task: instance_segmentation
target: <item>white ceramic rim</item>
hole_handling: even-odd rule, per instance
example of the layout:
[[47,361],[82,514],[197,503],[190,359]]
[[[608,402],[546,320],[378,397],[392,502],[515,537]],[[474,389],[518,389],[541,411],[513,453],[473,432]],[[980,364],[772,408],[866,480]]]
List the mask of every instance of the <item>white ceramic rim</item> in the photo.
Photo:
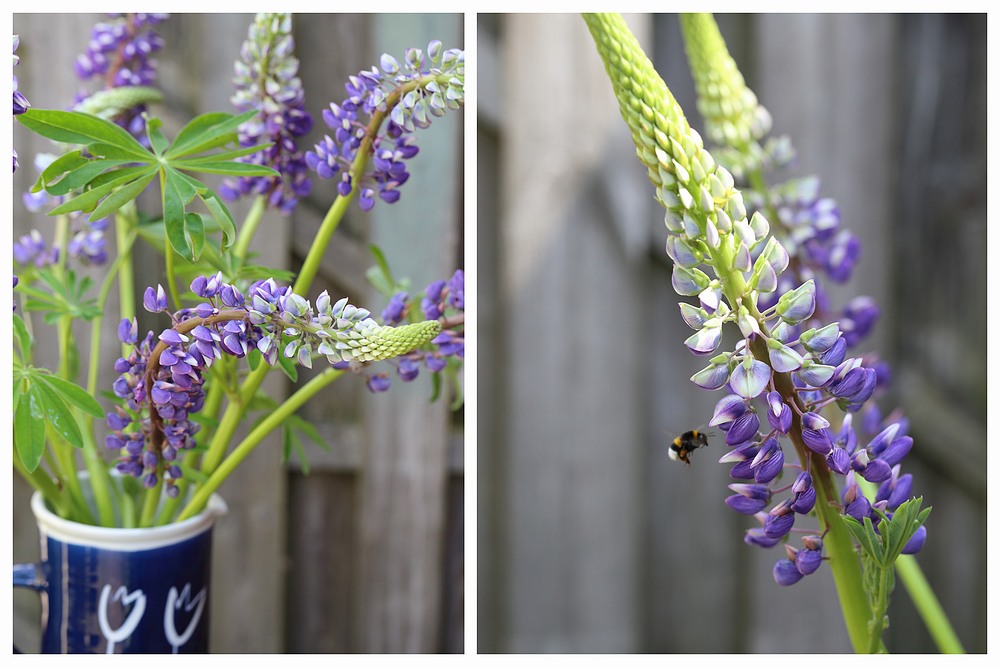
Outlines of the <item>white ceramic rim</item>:
[[83,524],[61,518],[48,509],[41,494],[37,492],[31,498],[31,507],[36,519],[42,537],[48,536],[63,542],[84,546],[124,551],[141,551],[170,545],[186,540],[211,528],[217,518],[229,512],[226,503],[216,494],[211,495],[205,510],[195,516],[181,522],[148,528],[110,528]]

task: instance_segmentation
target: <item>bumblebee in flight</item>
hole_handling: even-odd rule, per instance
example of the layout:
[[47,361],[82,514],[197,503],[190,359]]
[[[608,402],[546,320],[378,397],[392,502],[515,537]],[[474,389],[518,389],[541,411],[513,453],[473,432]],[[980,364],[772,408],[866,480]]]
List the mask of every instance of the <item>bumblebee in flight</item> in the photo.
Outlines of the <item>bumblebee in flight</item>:
[[678,460],[690,465],[693,452],[697,449],[708,445],[707,434],[698,430],[691,430],[683,433],[682,435],[675,437],[669,448],[669,455],[672,460]]

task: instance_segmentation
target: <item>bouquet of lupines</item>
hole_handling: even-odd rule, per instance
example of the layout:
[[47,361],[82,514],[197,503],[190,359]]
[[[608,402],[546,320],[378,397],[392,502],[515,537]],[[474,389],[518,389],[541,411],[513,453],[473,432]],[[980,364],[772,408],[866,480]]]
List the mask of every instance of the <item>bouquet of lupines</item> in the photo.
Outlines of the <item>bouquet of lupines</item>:
[[[787,138],[765,140],[772,119],[743,80],[710,14],[682,17],[685,42],[709,139],[716,147],[709,151],[619,15],[590,13],[585,19],[609,74],[621,111],[665,213],[666,251],[673,262],[672,284],[677,294],[698,300],[680,303],[681,318],[695,331],[684,343],[693,354],[707,357],[710,364],[690,379],[701,388],[723,392],[709,423],[723,431],[728,451],[719,461],[730,465],[729,508],[754,519],[743,540],[751,546],[782,549],[771,571],[778,585],[792,585],[827,564],[834,577],[850,641],[857,652],[881,652],[889,598],[898,571],[943,651],[962,649],[913,558],[928,537],[924,523],[930,510],[912,496],[913,476],[902,473],[902,461],[913,446],[905,419],[895,413],[884,419],[872,399],[889,375],[870,355],[850,355],[850,350],[871,328],[878,310],[866,297],[852,302],[835,322],[819,283],[824,278],[845,281],[861,250],[856,238],[839,228],[839,214],[833,201],[818,198],[815,179],[768,188],[764,173],[789,161],[791,146]],[[718,352],[726,325],[737,328],[740,336],[733,350]]]
[[[344,374],[365,376],[372,391],[388,390],[388,374],[372,366],[387,360],[405,382],[414,379],[423,365],[436,379],[446,368],[454,380],[464,354],[464,275],[460,269],[419,295],[429,305],[420,311],[408,307],[409,294],[395,293],[380,322],[368,311],[326,291],[311,296],[312,283],[335,230],[355,197],[369,210],[373,187],[391,204],[408,176],[402,161],[417,154],[414,130],[464,103],[464,53],[433,40],[426,49],[410,49],[401,63],[388,55],[347,83],[348,101],[322,114],[337,136],[305,154],[296,143],[312,126],[294,52],[291,14],[257,14],[235,67],[235,113],[211,112],[195,116],[170,139],[147,107],[161,100],[153,55],[166,46],[154,28],[166,15],[116,14],[95,27],[86,53],[77,58],[76,71],[81,80],[99,78],[100,90],[78,96],[71,111],[33,109],[14,83],[14,115],[21,125],[54,142],[52,152],[35,161],[41,173],[25,201],[32,210],[47,210],[55,219],[55,239],[49,247],[35,230],[15,243],[14,386],[14,467],[62,518],[103,526],[144,527],[188,519],[203,509],[210,495],[267,435],[290,420],[306,401]],[[268,207],[287,215],[310,190],[310,168],[326,178],[337,172],[342,184],[301,267],[294,273],[254,264],[249,246]],[[260,392],[262,380],[276,366],[295,379],[297,367],[325,366],[282,403]],[[131,249],[144,240],[165,254],[165,277],[138,286]],[[116,359],[101,359],[100,338],[109,296],[117,285],[120,304],[117,332],[122,354]],[[34,366],[34,331],[43,323],[56,326],[59,343],[58,369]],[[71,325],[78,319],[90,322],[91,340],[84,386],[77,384],[79,360]],[[118,254],[99,286],[77,269],[108,261],[103,231],[114,230]],[[118,376],[107,394],[116,400],[109,407],[99,402],[98,371],[111,364]],[[252,405],[266,405],[268,411],[241,440],[234,433]],[[141,290],[141,307],[161,319],[156,329],[141,334],[135,313]],[[254,197],[247,217],[238,224],[223,201]],[[159,210],[140,213],[135,199],[148,189],[158,190]],[[78,479],[77,460],[81,453],[91,488],[86,493]],[[201,179],[207,174],[225,177],[218,194]],[[377,253],[378,275],[391,275],[384,257]],[[338,145],[335,157],[324,147]]]

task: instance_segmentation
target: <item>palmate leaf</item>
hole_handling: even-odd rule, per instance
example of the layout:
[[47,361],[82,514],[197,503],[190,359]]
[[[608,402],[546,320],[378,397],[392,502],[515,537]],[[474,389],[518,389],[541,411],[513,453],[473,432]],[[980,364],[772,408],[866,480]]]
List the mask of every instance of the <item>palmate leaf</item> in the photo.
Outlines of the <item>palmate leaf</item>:
[[41,400],[47,424],[72,446],[76,448],[82,448],[83,444],[81,431],[74,416],[63,399],[43,382],[38,381],[32,385],[32,392],[37,393]]
[[239,126],[259,113],[255,110],[236,116],[223,113],[214,113],[202,114],[191,121],[181,129],[174,143],[165,153],[164,157],[169,160],[173,160],[197,153],[213,149],[231,143],[235,140]]
[[40,382],[45,384],[63,400],[77,407],[86,413],[101,420],[105,417],[105,411],[93,396],[84,389],[74,383],[54,375],[39,373],[36,378]]
[[32,339],[25,323],[21,316],[15,313],[13,316],[13,328],[15,341],[18,345],[20,352],[20,356],[24,363],[30,364],[32,359]]
[[48,213],[53,216],[81,210],[89,213],[91,222],[109,215],[133,200],[160,175],[164,236],[174,250],[189,262],[197,261],[206,246],[205,239],[209,226],[201,215],[187,210],[196,197],[203,203],[215,225],[223,232],[219,251],[224,253],[236,240],[236,226],[231,214],[216,193],[190,173],[200,173],[239,176],[277,176],[277,171],[267,166],[235,161],[263,149],[271,144],[208,152],[237,142],[239,127],[259,112],[251,111],[238,115],[218,112],[203,114],[193,119],[181,129],[172,146],[160,131],[161,122],[151,118],[146,125],[152,151],[145,148],[125,130],[111,122],[87,113],[52,110],[29,109],[21,118],[29,129],[52,140],[86,148],[72,150],[54,161],[36,182],[34,191],[45,190],[53,195],[66,196],[79,189],[83,191]]
[[[28,472],[33,472],[39,465],[44,451],[45,439],[45,416],[41,401],[32,386],[28,385],[17,404],[14,419],[14,433],[15,449],[20,460]],[[25,382],[20,386],[25,389]]]
[[141,160],[146,160],[150,153],[127,131],[114,123],[87,113],[57,110],[29,108],[25,113],[19,116],[19,122],[32,131],[51,140],[62,143],[86,145],[96,143],[106,144],[117,147]]

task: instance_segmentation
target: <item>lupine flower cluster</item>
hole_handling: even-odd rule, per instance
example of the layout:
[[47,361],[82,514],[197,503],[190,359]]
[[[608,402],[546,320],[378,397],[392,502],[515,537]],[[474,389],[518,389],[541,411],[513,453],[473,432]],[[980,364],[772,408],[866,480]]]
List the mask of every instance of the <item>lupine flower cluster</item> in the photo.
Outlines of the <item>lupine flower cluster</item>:
[[[763,171],[788,167],[795,159],[795,150],[787,136],[765,138],[772,129],[771,115],[747,86],[735,62],[730,56],[714,21],[706,15],[692,14],[682,17],[685,42],[698,97],[698,109],[705,122],[706,135],[712,144],[712,156],[731,173],[744,197],[748,210],[765,212],[773,226],[771,230],[791,257],[790,270],[780,276],[777,289],[758,298],[761,310],[772,306],[777,296],[810,280],[824,276],[837,283],[847,282],[860,257],[861,243],[854,234],[840,226],[841,213],[834,199],[820,196],[820,181],[815,175],[799,178],[761,189]],[[870,297],[859,297],[840,312],[841,327],[851,347],[868,334],[880,312]],[[824,320],[832,319],[827,296],[820,281],[814,281],[817,293],[817,314]]]
[[[416,349],[396,359],[397,374],[402,381],[408,382],[418,378],[421,362],[431,373],[438,373],[446,367],[449,358],[464,359],[464,332],[453,328],[445,328],[429,342],[436,347],[432,350]],[[458,269],[448,281],[440,280],[428,285],[421,300],[420,309],[425,320],[446,320],[450,318],[464,318],[464,272]],[[381,314],[383,322],[394,327],[407,319],[411,310],[410,295],[405,292],[398,292],[392,296]],[[389,373],[377,372],[368,377],[367,384],[369,390],[376,393],[387,391],[391,385]]]
[[[243,358],[256,348],[269,365],[277,363],[279,353],[310,369],[314,355],[324,355],[331,364],[361,363],[397,357],[434,339],[442,330],[437,319],[398,327],[381,326],[372,319],[368,310],[350,305],[345,297],[334,304],[325,290],[317,299],[315,307],[288,287],[279,287],[272,278],[252,283],[245,297],[235,285],[224,282],[222,275],[200,276],[191,281],[191,291],[204,301],[192,308],[185,308],[170,315],[172,326],[156,337],[150,331],[140,342],[135,321],[124,319],[117,328],[120,341],[135,348],[128,357],[117,359],[114,369],[121,374],[112,386],[115,394],[126,401],[129,412],[120,407],[108,414],[107,423],[112,432],[105,441],[109,448],[123,451],[118,467],[120,472],[142,478],[147,487],[156,486],[161,463],[167,464],[165,478],[168,494],[177,495],[175,483],[183,473],[174,463],[178,450],[193,448],[198,426],[189,418],[204,405],[203,371],[225,355]],[[169,304],[163,287],[145,289],[143,307],[152,313],[166,312]]]
[[[346,197],[357,188],[361,208],[366,211],[374,206],[376,193],[386,204],[398,201],[400,194],[399,188],[410,178],[404,162],[419,153],[413,135],[415,129],[428,127],[432,117],[443,115],[448,109],[459,109],[464,103],[464,52],[459,49],[444,50],[440,41],[434,40],[428,46],[426,52],[416,48],[408,49],[402,63],[387,53],[382,55],[380,64],[351,77],[346,85],[348,96],[341,104],[332,103],[323,112],[323,120],[334,132],[333,138],[327,135],[306,156],[308,166],[324,179],[339,177],[338,193]],[[352,174],[352,165],[360,149],[371,155],[372,168],[363,174]],[[390,115],[387,123],[372,119],[386,113]]]
[[[30,105],[27,99],[18,89],[18,80],[16,74],[13,77],[13,115],[16,116],[24,113]],[[19,35],[13,35],[13,67],[19,63],[19,57],[16,53],[19,43]],[[13,153],[13,171],[16,171],[18,164],[16,149]]]
[[304,156],[298,149],[296,140],[309,132],[313,124],[312,116],[304,109],[304,93],[301,81],[297,76],[299,61],[293,56],[294,46],[290,14],[257,14],[241,50],[241,60],[236,62],[234,83],[237,89],[231,101],[239,111],[260,110],[259,114],[239,128],[239,145],[247,147],[270,142],[271,146],[242,160],[246,162],[269,166],[280,172],[278,176],[228,178],[220,188],[220,194],[232,201],[242,195],[253,194],[267,196],[269,204],[287,214],[293,210],[299,197],[309,195],[311,184]]
[[[710,424],[723,430],[728,451],[720,461],[731,464],[732,494],[725,502],[735,511],[756,517],[760,524],[746,532],[746,543],[767,547],[786,541],[798,516],[809,514],[829,497],[830,473],[843,477],[842,511],[856,518],[880,519],[858,488],[858,477],[880,486],[874,506],[888,513],[909,497],[911,478],[900,474],[899,464],[913,445],[903,422],[887,423],[865,444],[853,427],[853,415],[863,408],[878,386],[879,374],[859,357],[847,357],[848,337],[837,322],[825,324],[815,319],[818,289],[813,278],[782,291],[780,277],[791,265],[788,248],[773,234],[762,211],[749,213],[733,175],[709,153],[621,18],[615,15],[585,15],[609,75],[639,155],[666,211],[667,252],[674,263],[672,285],[679,295],[697,297],[697,305],[680,303],[682,319],[696,332],[684,342],[695,355],[711,356],[709,365],[690,379],[708,390],[727,389],[727,395],[718,401]],[[756,98],[746,92],[741,78],[728,88],[715,79],[709,89],[727,97],[718,102],[720,109],[738,110],[715,135],[749,141],[769,125],[767,114],[751,109]],[[788,585],[815,571],[823,559],[823,534],[816,530],[804,537],[801,550],[790,545],[772,573],[779,584]],[[742,334],[733,351],[718,353],[724,323],[735,323]],[[799,463],[786,463],[783,447],[791,442]],[[835,408],[843,415],[837,428],[823,415]],[[778,486],[786,468],[799,470],[791,483]],[[918,533],[907,547],[907,553],[919,549],[926,533]],[[712,54],[700,54],[691,61],[709,63]],[[712,69],[731,74],[736,68],[724,65]],[[725,50],[720,38],[706,43]],[[700,268],[706,265],[716,274],[712,278]]]
[[[143,116],[147,96],[141,89],[154,84],[156,73],[156,61],[152,56],[163,48],[163,39],[153,28],[168,18],[169,14],[145,13],[111,14],[108,20],[95,25],[85,52],[77,57],[74,70],[81,81],[100,80],[100,90],[130,88],[138,93],[133,99],[116,103],[108,114],[116,123],[129,130],[143,145],[148,145]],[[82,110],[93,110],[95,104],[105,106],[102,101],[89,99],[102,96],[101,92],[94,94],[82,92],[77,96],[76,107]]]

